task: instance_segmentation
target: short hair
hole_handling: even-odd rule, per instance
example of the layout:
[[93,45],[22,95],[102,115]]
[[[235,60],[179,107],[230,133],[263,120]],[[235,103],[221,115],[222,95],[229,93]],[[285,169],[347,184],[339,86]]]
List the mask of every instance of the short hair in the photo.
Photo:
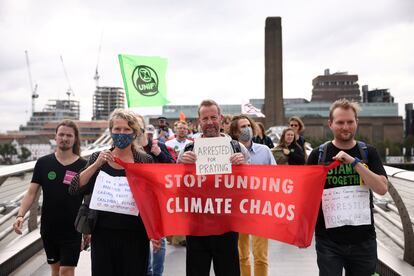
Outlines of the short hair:
[[229,134],[232,138],[233,139],[237,140],[237,135],[239,132],[238,121],[242,119],[247,119],[249,122],[251,126],[253,132],[253,136],[256,136],[256,125],[255,121],[248,116],[246,115],[237,115],[232,118],[232,119],[229,131]]
[[174,124],[174,132],[177,131],[177,128],[180,124],[183,125],[187,126],[187,130],[188,129],[188,125],[186,121],[175,121]]
[[57,126],[54,133],[57,133],[59,128],[59,127],[63,126],[72,128],[74,131],[75,136],[75,140],[74,144],[72,148],[72,152],[77,155],[80,156],[80,136],[78,127],[75,123],[74,121],[68,119],[61,121]]
[[207,100],[203,100],[200,104],[198,108],[198,116],[200,116],[200,111],[201,107],[208,107],[213,106],[213,105],[217,107],[219,116],[221,113],[220,107],[219,106],[215,101],[210,99],[205,99]]
[[[109,129],[111,134],[114,123],[114,119],[122,119],[126,121],[127,121],[128,125],[133,131],[133,132],[136,136],[140,136],[142,134],[142,130],[138,121],[137,116],[136,114],[131,111],[120,108],[116,108],[110,115],[109,120]],[[136,141],[136,139],[135,138],[132,144],[132,149],[134,150],[138,150],[138,145]]]
[[330,106],[329,119],[331,122],[333,119],[333,111],[334,113],[335,109],[339,108],[346,109],[344,110],[352,109],[355,115],[355,119],[359,118],[358,117],[358,112],[360,111],[360,107],[358,103],[356,102],[350,101],[344,98],[337,100]]
[[[286,138],[286,134],[288,131],[292,131],[295,135],[295,130],[293,128],[289,127],[285,128],[284,128],[280,137],[278,144],[279,147],[287,147]],[[297,143],[295,137],[292,143],[293,145],[293,143]]]
[[298,123],[299,127],[298,133],[299,132],[301,132],[305,130],[305,126],[303,122],[300,117],[296,116],[293,116],[289,118],[288,122],[290,123],[292,121],[296,121]]

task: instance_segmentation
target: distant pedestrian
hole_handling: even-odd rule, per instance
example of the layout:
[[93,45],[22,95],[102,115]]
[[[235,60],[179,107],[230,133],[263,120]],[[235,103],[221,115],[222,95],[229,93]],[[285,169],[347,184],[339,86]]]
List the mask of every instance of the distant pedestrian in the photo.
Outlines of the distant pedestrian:
[[187,138],[189,131],[188,126],[186,122],[184,122],[178,121],[175,125],[175,130],[174,128],[175,133],[175,137],[165,142],[166,145],[174,150],[176,154],[177,157],[179,153],[180,153],[180,151],[184,149],[185,145],[186,145],[192,141]]
[[273,142],[270,137],[266,135],[264,125],[260,122],[256,122],[256,136],[252,138],[254,143],[263,144],[267,146],[271,149],[275,147],[274,146]]
[[359,104],[343,99],[334,102],[330,107],[329,126],[333,134],[334,139],[313,150],[307,160],[310,165],[329,163],[335,160],[342,161],[340,167],[330,170],[326,179],[322,201],[317,221],[315,232],[317,259],[320,276],[342,276],[345,268],[345,275],[371,275],[375,273],[378,261],[377,256],[377,247],[373,211],[373,192],[383,196],[387,191],[387,177],[380,158],[375,148],[355,139],[358,121]]
[[41,188],[43,192],[43,200],[40,232],[47,259],[47,263],[51,266],[51,276],[64,275],[74,275],[75,269],[77,265],[81,249],[81,234],[75,230],[74,223],[79,208],[82,202],[82,195],[74,197],[67,192],[72,179],[85,165],[87,161],[80,157],[80,144],[79,131],[77,126],[72,120],[64,120],[57,125],[56,130],[55,139],[57,147],[55,153],[44,156],[37,160],[33,173],[32,180],[26,193],[22,200],[15,223],[13,225],[15,232],[21,235],[24,216],[34,202],[37,192]]
[[289,121],[288,126],[295,130],[295,138],[296,142],[303,150],[305,154],[305,159],[307,158],[306,147],[305,143],[306,143],[305,139],[302,133],[305,129],[305,126],[303,122],[300,117],[296,116],[293,116],[289,118],[288,123]]
[[284,129],[280,138],[279,142],[276,147],[271,150],[276,160],[279,165],[285,164],[294,165],[305,165],[305,157],[303,149],[298,145],[295,139],[295,131],[290,127]]
[[170,127],[168,125],[167,118],[163,116],[159,116],[157,120],[158,120],[158,125],[156,126],[156,130],[154,135],[154,139],[156,139],[164,143],[168,140],[174,138],[174,133]]
[[221,132],[228,134],[229,134],[231,121],[232,120],[232,116],[230,115],[223,115],[222,125],[221,130]]

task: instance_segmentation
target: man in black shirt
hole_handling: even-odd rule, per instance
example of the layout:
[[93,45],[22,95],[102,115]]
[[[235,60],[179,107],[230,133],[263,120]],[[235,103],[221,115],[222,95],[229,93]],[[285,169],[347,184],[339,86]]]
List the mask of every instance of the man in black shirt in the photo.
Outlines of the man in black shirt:
[[371,275],[375,273],[377,261],[377,246],[372,209],[373,205],[372,191],[384,196],[387,191],[387,184],[386,173],[383,167],[379,156],[375,148],[355,140],[358,119],[357,114],[359,107],[356,103],[343,99],[333,103],[330,109],[329,125],[334,137],[333,141],[313,150],[308,159],[308,164],[329,163],[335,160],[342,161],[340,166],[329,171],[326,179],[321,207],[319,211],[315,232],[317,259],[319,270],[319,275],[327,275],[332,276],[341,275],[344,268],[347,275]]
[[77,232],[74,227],[74,223],[77,213],[82,201],[82,196],[71,196],[68,192],[68,188],[72,178],[86,165],[86,160],[80,158],[80,147],[79,132],[75,123],[69,120],[65,120],[57,125],[55,138],[57,146],[56,152],[45,156],[41,158],[37,161],[34,169],[31,183],[23,199],[15,222],[13,226],[16,233],[21,234],[25,215],[34,201],[40,186],[43,192],[43,201],[42,208],[41,227],[40,231],[47,257],[47,262],[51,265],[52,275],[74,275],[74,271],[78,261],[81,248],[81,234]]

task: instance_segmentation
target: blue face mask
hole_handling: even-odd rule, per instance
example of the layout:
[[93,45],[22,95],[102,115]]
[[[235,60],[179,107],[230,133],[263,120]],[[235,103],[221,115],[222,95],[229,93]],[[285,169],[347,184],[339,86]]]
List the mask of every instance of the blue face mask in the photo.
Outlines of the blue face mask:
[[135,134],[134,133],[128,134],[121,133],[117,134],[112,133],[111,136],[112,139],[115,147],[122,149],[123,149],[129,146],[135,138]]

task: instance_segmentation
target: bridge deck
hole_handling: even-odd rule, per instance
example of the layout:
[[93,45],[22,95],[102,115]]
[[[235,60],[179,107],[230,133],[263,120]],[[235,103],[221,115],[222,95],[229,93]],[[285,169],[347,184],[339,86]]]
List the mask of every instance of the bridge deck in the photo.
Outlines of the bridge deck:
[[[269,275],[282,275],[286,276],[293,275],[317,275],[318,273],[315,250],[313,245],[305,249],[301,249],[275,241],[269,241]],[[164,276],[180,276],[185,275],[185,247],[179,247],[167,245],[167,253],[165,263],[165,267]],[[85,276],[90,275],[90,252],[83,252],[75,274]],[[30,268],[29,264],[26,268],[28,271],[36,269],[32,276],[50,276],[50,271],[49,266],[45,263],[38,268]],[[37,258],[45,260],[44,252],[38,254]],[[25,272],[20,270],[11,275],[21,275]],[[214,275],[213,270],[210,275]]]

